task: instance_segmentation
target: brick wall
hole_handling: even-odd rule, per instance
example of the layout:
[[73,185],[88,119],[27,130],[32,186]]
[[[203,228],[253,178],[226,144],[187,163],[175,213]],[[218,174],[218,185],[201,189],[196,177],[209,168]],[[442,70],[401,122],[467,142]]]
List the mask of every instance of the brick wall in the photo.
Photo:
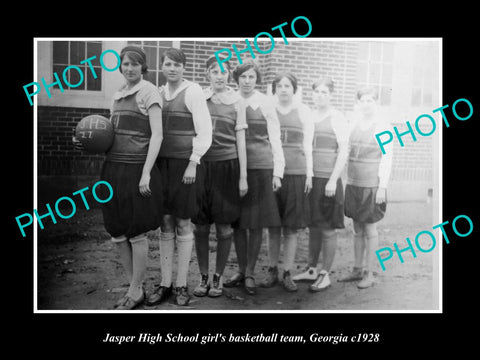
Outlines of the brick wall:
[[[288,45],[284,44],[283,40],[276,40],[274,50],[268,54],[260,54],[254,49],[256,58],[261,68],[263,79],[262,84],[257,87],[261,92],[266,92],[267,84],[270,84],[277,73],[287,71],[291,72],[298,78],[299,84],[303,89],[303,99],[308,105],[313,106],[311,84],[321,76],[331,76],[335,81],[336,90],[332,101],[335,106],[344,111],[352,110],[356,88],[356,66],[358,47],[355,42],[335,41],[298,41],[290,40]],[[205,76],[205,61],[217,51],[227,47],[233,54],[230,62],[233,67],[239,64],[233,51],[232,44],[236,45],[239,51],[246,49],[246,43],[242,41],[227,41],[223,42],[213,41],[185,41],[180,44],[188,59],[186,70],[186,77],[204,86],[208,85]],[[259,45],[263,51],[270,49],[271,41],[259,42]],[[250,52],[240,54],[243,60],[251,57]],[[231,85],[236,86],[232,81]]]
[[38,157],[38,175],[43,175],[47,176],[56,175],[97,175],[99,172],[104,159],[104,155],[93,155],[74,149],[72,142],[73,130],[81,119],[86,116],[93,114],[98,114],[109,117],[109,110],[101,109],[93,109],[62,107],[55,107],[39,106],[37,119],[38,143],[37,149]]

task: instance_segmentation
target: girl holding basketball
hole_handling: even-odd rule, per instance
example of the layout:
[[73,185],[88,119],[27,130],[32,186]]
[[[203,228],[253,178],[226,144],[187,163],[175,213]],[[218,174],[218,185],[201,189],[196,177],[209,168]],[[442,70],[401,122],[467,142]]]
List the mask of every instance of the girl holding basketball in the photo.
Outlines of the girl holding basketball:
[[235,286],[243,282],[247,293],[251,295],[256,294],[256,286],[254,276],[254,270],[261,246],[263,229],[270,227],[281,227],[281,221],[274,193],[280,189],[284,168],[284,159],[280,137],[280,126],[276,111],[269,98],[255,89],[256,84],[261,83],[261,75],[258,65],[252,60],[248,59],[236,68],[232,74],[239,87],[239,93],[245,102],[247,123],[248,127],[246,135],[247,167],[248,192],[241,200],[240,218],[234,226],[234,240],[239,269],[237,273],[223,285],[227,287]]
[[[357,98],[360,114],[350,134],[350,150],[348,160],[347,185],[345,191],[345,215],[353,219],[354,231],[354,255],[355,263],[352,272],[339,281],[349,281],[360,280],[356,286],[361,289],[367,288],[373,285],[375,280],[373,273],[376,249],[378,245],[378,235],[376,223],[383,218],[386,210],[386,200],[387,185],[391,170],[392,162],[392,154],[390,150],[383,156],[374,135],[388,127],[389,123],[378,115],[378,95],[375,89],[365,88],[357,92]],[[363,263],[366,256],[366,266],[363,270]]]
[[290,292],[297,291],[297,287],[291,277],[290,270],[293,268],[299,231],[308,225],[310,216],[308,195],[312,187],[312,153],[313,123],[310,109],[293,97],[297,90],[297,79],[293,74],[285,73],[277,75],[272,84],[272,93],[276,95],[276,110],[281,128],[281,136],[283,151],[285,159],[285,173],[280,190],[276,194],[279,212],[281,217],[282,227],[269,227],[268,250],[270,264],[267,277],[260,285],[264,287],[271,287],[278,282],[278,266],[281,243],[281,235],[283,231],[283,252],[284,256],[282,284],[285,290]]
[[113,144],[107,152],[100,179],[108,182],[113,190],[113,198],[102,206],[105,227],[117,248],[130,285],[126,294],[115,305],[117,309],[124,310],[133,309],[142,303],[145,297],[143,282],[146,271],[148,248],[147,232],[159,227],[162,217],[163,189],[159,171],[155,163],[162,141],[162,100],[157,88],[152,84],[141,77],[147,71],[146,56],[142,49],[134,46],[126,46],[120,53],[121,64],[120,71],[125,79],[125,83],[114,95],[111,119],[115,134]]
[[[225,62],[227,70],[222,73],[215,57],[210,57],[206,62],[206,77],[210,82],[210,86],[204,90],[213,125],[213,135],[211,147],[203,157],[205,170],[205,178],[199,213],[191,220],[195,225],[195,245],[201,278],[199,284],[194,290],[194,295],[216,297],[222,295],[223,281],[222,276],[230,252],[233,234],[231,224],[238,220],[240,212],[240,198],[245,195],[248,189],[246,167],[245,130],[247,128],[245,116],[245,107],[241,98],[234,90],[226,85],[230,76],[230,63]],[[209,281],[208,271],[209,263],[209,240],[210,226],[215,222],[217,243],[216,256],[216,266],[211,285]]]
[[[161,60],[163,72],[167,79],[167,84],[161,89],[161,93],[164,105],[162,110],[163,124],[163,141],[157,161],[161,173],[164,186],[164,204],[165,212],[160,229],[160,239],[159,243],[161,276],[161,285],[148,299],[149,305],[155,305],[167,299],[174,290],[176,305],[188,305],[190,298],[187,286],[187,278],[194,238],[190,220],[198,211],[198,199],[202,188],[198,185],[203,183],[203,170],[200,160],[210,147],[212,140],[212,124],[210,115],[203,92],[200,86],[183,78],[186,64],[186,56],[180,49],[170,48],[163,53]],[[175,241],[178,255],[176,284],[174,289],[172,279]]]
[[[330,286],[329,274],[334,258],[337,246],[337,234],[336,229],[344,228],[344,194],[342,181],[340,176],[345,166],[348,153],[348,127],[347,122],[343,114],[332,106],[331,100],[334,89],[334,81],[327,77],[314,82],[312,87],[314,100],[317,108],[313,111],[314,121],[313,166],[313,187],[310,197],[310,206],[312,217],[312,223],[309,227],[309,261],[305,272],[293,276],[295,281],[310,280],[314,282],[308,287],[310,291],[315,292],[324,290]],[[320,251],[322,251],[322,269],[317,273],[317,268]]]

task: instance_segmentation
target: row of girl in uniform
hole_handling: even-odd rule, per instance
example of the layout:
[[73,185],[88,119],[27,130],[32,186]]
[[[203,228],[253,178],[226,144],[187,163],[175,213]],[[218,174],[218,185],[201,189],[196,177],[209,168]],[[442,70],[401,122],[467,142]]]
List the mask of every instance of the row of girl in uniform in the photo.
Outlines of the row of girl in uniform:
[[[121,51],[121,70],[126,82],[114,95],[111,119],[115,130],[114,144],[106,155],[101,178],[111,184],[115,196],[102,207],[105,227],[117,247],[130,285],[128,291],[115,305],[115,309],[132,309],[145,302],[153,307],[173,296],[177,305],[187,305],[190,299],[187,278],[194,243],[201,277],[193,295],[216,297],[222,295],[223,287],[243,286],[248,294],[256,295],[255,267],[262,243],[263,229],[268,229],[269,270],[260,286],[271,287],[279,280],[287,291],[297,291],[296,280],[311,280],[310,291],[322,291],[330,286],[329,274],[337,246],[337,229],[344,228],[344,214],[354,220],[354,269],[339,281],[358,281],[359,289],[373,285],[373,256],[379,240],[375,225],[384,215],[386,207],[386,188],[390,167],[390,157],[382,155],[373,138],[379,122],[375,114],[377,99],[375,91],[364,89],[357,94],[362,115],[351,132],[343,115],[330,104],[335,84],[326,78],[312,84],[317,109],[311,110],[295,98],[298,84],[294,74],[277,75],[272,84],[275,102],[254,88],[261,82],[261,73],[255,61],[245,61],[232,70],[226,61],[227,71],[222,73],[215,58],[206,60],[206,75],[211,86],[203,90],[198,84],[182,78],[187,60],[181,49],[171,48],[164,52],[161,61],[167,84],[159,89],[141,77],[147,70],[145,53],[140,47],[128,46]],[[161,284],[147,297],[143,286],[148,256],[147,231],[159,230]],[[292,276],[299,231],[309,226],[309,262],[304,272]],[[212,223],[216,226],[217,246],[215,268],[211,281],[209,275],[209,236]],[[239,268],[231,278],[224,280],[223,276],[233,241]],[[283,240],[283,273],[280,280],[278,267],[282,238]],[[341,175],[348,161],[348,172],[345,196]],[[231,75],[238,85],[238,92],[227,86]],[[321,271],[317,269],[321,249],[323,257]],[[176,266],[176,278],[173,282],[174,262]]]

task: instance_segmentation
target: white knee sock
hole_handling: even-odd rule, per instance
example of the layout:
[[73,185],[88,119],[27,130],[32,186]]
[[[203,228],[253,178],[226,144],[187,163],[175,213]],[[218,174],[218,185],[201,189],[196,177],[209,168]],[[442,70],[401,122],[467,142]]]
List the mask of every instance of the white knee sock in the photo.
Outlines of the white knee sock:
[[175,233],[165,233],[160,231],[159,249],[160,253],[161,282],[161,286],[171,287],[172,279],[173,263],[175,243]]
[[178,256],[177,267],[177,275],[176,286],[178,287],[187,286],[187,279],[189,267],[189,263],[190,263],[193,245],[193,240],[194,238],[193,233],[189,233],[185,235],[176,235],[177,241],[177,252]]

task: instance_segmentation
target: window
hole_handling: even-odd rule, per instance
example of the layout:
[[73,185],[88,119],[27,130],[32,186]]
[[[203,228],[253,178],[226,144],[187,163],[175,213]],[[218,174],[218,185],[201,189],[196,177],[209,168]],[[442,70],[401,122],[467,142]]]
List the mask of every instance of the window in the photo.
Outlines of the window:
[[[99,61],[102,50],[102,41],[53,41],[53,73],[56,73],[61,79],[65,68],[74,65],[78,67],[83,71],[83,80],[79,86],[74,87],[70,87],[62,81],[62,85],[64,89],[75,90],[101,91],[101,86],[102,68]],[[69,69],[65,75],[65,78],[69,83],[74,85],[79,83],[81,79],[79,72],[74,69]],[[91,62],[98,78],[95,79],[92,72],[87,63],[80,64],[80,62],[95,55],[97,57]],[[60,88],[56,84],[53,88]],[[52,73],[52,82],[55,81]]]
[[173,41],[128,41],[128,45],[135,45],[141,47],[145,52],[147,60],[148,71],[144,75],[144,79],[149,81],[153,83],[154,85],[159,86],[166,84],[166,79],[161,70],[161,66],[160,61],[162,55],[165,50],[173,46]]
[[438,91],[436,90],[438,87],[438,52],[434,46],[425,44],[419,44],[414,47],[413,75],[412,77],[413,81],[412,85],[411,104],[413,106],[433,106],[436,98],[438,98]]
[[357,71],[357,82],[359,87],[369,86],[378,89],[379,101],[381,105],[390,105],[391,101],[393,69],[394,46],[393,42],[359,42],[359,53]]

